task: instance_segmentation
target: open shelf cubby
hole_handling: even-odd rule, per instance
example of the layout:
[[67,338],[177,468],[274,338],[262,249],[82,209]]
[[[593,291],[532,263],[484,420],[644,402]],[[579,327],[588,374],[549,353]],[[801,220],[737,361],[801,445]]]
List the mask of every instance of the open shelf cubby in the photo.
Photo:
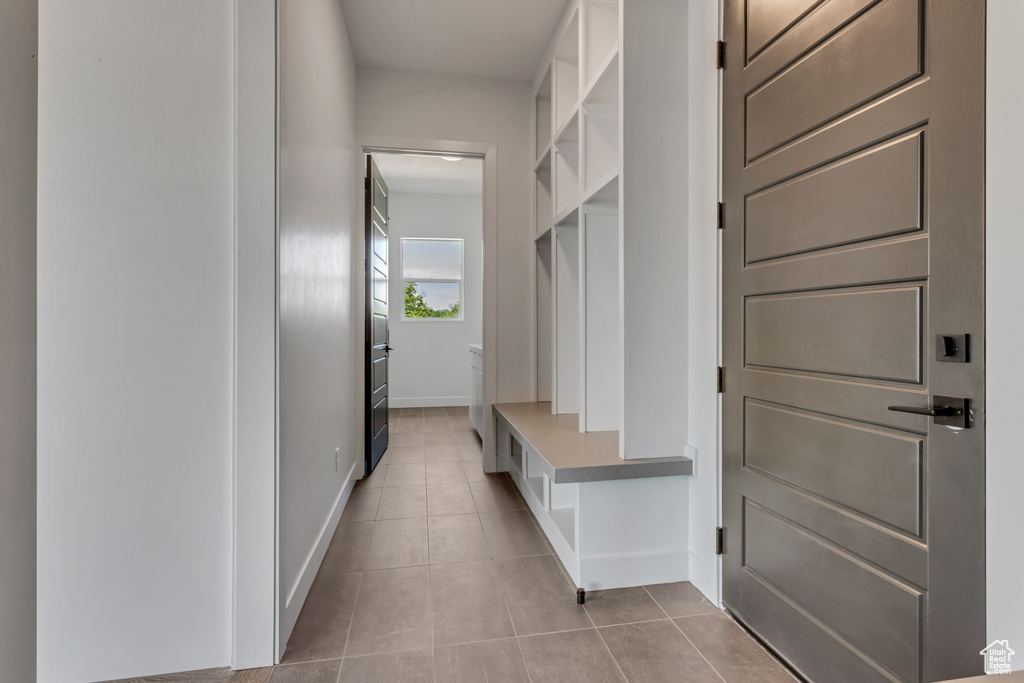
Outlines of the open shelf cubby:
[[584,42],[583,58],[584,62],[585,84],[589,85],[598,77],[600,66],[617,47],[619,36],[619,0],[586,0],[583,5],[584,26],[583,30]]
[[621,425],[623,386],[623,364],[620,313],[619,282],[619,218],[617,210],[594,204],[583,207],[580,244],[583,260],[581,277],[583,325],[583,399],[581,409],[581,432],[618,430]]
[[587,94],[583,106],[583,186],[588,193],[611,172],[617,172],[620,164],[619,72],[617,55],[605,67],[605,71]]
[[561,215],[578,205],[580,193],[579,184],[579,117],[577,113],[558,131],[554,146],[554,158],[553,162],[554,174],[555,210],[556,216]]
[[569,23],[566,31],[557,49],[553,63],[554,81],[554,103],[556,128],[566,121],[575,109],[580,97],[580,85],[579,52],[580,28],[579,13],[576,12]]
[[536,284],[537,368],[537,391],[538,401],[552,401],[554,338],[554,314],[552,268],[552,242],[551,233],[549,230],[545,235],[537,240]]
[[549,69],[535,97],[536,156],[539,160],[543,156],[544,150],[550,145],[553,131],[553,117],[551,73]]
[[535,239],[544,234],[553,224],[552,167],[551,169],[551,155],[549,151],[542,159],[535,172]]
[[578,228],[576,224],[567,223],[554,228],[553,250],[554,316],[554,360],[553,411],[557,414],[569,414],[578,413],[580,408],[580,341],[580,305],[579,288],[580,284]]

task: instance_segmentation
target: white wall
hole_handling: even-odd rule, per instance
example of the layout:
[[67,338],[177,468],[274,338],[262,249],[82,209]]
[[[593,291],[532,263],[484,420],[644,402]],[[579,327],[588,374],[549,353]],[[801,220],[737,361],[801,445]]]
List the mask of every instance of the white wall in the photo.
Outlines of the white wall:
[[[356,341],[363,329],[362,305],[354,288],[362,273],[361,230],[355,227],[356,148],[354,107],[355,69],[344,20],[338,0],[283,0],[280,5],[279,314],[280,459],[279,463],[280,645],[288,638],[355,480],[363,475],[362,404],[356,402],[357,381],[352,360],[364,354]],[[335,450],[341,449],[337,468]]]
[[[529,83],[360,68],[357,80],[357,130],[361,140],[374,136],[487,143],[497,146],[497,273],[496,348],[485,348],[485,355],[493,354],[497,361],[496,374],[486,381],[494,382],[496,401],[530,401],[535,399],[536,383],[534,368],[536,348],[533,292],[535,249],[531,234],[532,94]],[[490,415],[490,406],[485,404],[485,415]],[[485,310],[485,318],[493,313]]]
[[233,17],[231,0],[92,0],[41,0],[39,13],[38,368],[38,677],[45,682],[89,681],[226,665],[230,655],[233,224]]
[[[469,405],[470,389],[468,343],[482,343],[483,307],[482,268],[483,251],[482,236],[482,196],[424,194],[392,191],[389,198],[391,261],[389,265],[390,306],[389,311],[390,344],[394,349],[389,356],[389,406],[394,407],[446,406]],[[401,260],[401,239],[407,237],[463,238],[464,259],[462,320],[430,319],[404,319],[404,295]],[[465,161],[456,163],[473,163],[481,167],[480,161]]]
[[8,0],[0,4],[0,144],[0,322],[0,455],[0,661],[0,681],[35,681],[36,505],[36,258],[35,251],[36,219],[36,99],[38,16],[38,0]]
[[[1019,351],[1024,332],[1020,296],[1024,288],[1024,274],[1018,262],[1024,251],[1024,232],[1021,221],[1020,191],[1024,181],[1020,160],[1024,153],[1024,132],[1019,125],[1024,104],[1024,83],[1020,75],[1024,65],[1016,29],[1024,24],[1024,4],[1016,0],[988,0],[987,25],[986,260],[986,278],[987,488],[987,601],[988,641],[1006,638],[1018,653],[1024,653],[1024,583],[1021,579],[1021,568],[1024,564],[1024,534],[1020,523],[1024,516],[1024,498],[1020,495],[1024,474],[1024,449],[1019,414],[1020,388],[1024,383],[1024,368]],[[1024,669],[1024,654],[1019,654],[1013,659],[1014,669]]]

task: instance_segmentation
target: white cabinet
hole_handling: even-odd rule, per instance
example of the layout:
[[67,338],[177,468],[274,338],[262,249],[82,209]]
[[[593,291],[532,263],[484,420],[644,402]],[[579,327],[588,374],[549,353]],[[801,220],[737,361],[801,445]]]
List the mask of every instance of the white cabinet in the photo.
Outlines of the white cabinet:
[[482,439],[483,433],[483,350],[481,345],[471,344],[469,348],[470,356],[470,402],[469,411],[472,424]]

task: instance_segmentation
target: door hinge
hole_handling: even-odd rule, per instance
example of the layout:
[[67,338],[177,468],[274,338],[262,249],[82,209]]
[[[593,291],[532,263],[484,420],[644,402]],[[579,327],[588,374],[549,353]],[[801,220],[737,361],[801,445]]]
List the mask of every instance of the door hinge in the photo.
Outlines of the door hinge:
[[726,45],[725,41],[718,41],[716,48],[716,57],[717,69],[724,69],[725,67]]
[[725,206],[723,202],[719,202],[717,206],[717,228],[720,230],[724,229],[725,225]]
[[724,555],[724,527],[716,527],[716,555]]
[[724,368],[720,366],[717,369],[717,393],[724,393]]
[[369,190],[370,188],[370,178],[368,177],[364,179],[364,190]]

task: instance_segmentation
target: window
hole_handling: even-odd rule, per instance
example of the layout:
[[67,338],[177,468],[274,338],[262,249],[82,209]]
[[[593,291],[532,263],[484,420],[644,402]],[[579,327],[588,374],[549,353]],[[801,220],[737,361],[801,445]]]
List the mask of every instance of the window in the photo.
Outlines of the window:
[[405,293],[404,319],[462,319],[463,239],[432,239],[402,238],[402,276]]

